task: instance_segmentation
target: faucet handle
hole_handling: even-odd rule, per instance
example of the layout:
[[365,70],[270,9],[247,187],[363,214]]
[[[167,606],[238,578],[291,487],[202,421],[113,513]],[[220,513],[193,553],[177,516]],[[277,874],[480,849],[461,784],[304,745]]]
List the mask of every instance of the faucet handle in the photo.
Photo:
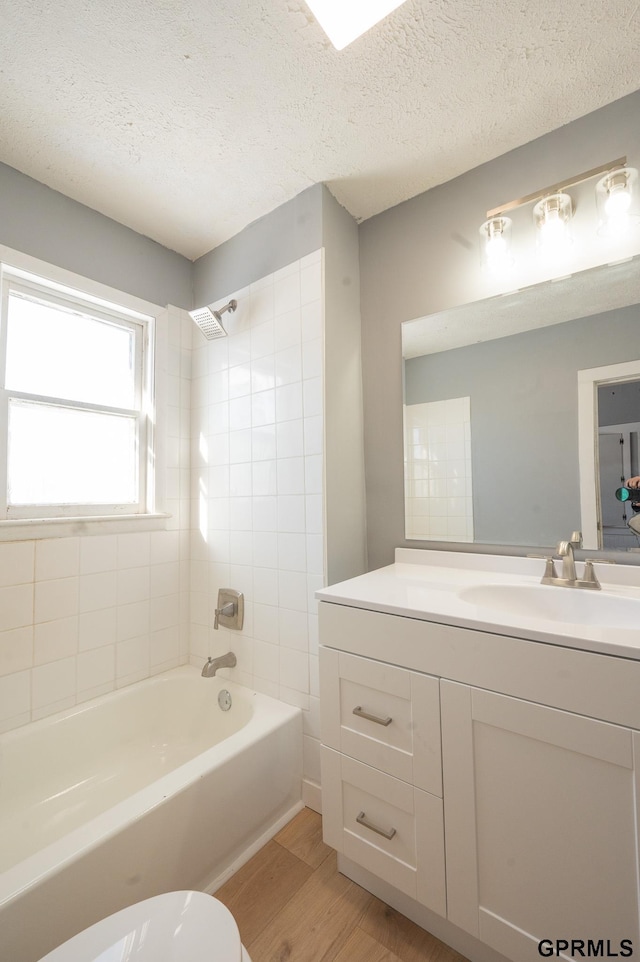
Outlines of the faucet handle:
[[601,586],[594,569],[592,560],[587,560],[585,563],[583,577],[583,582],[599,589]]
[[549,584],[554,582],[558,578],[553,557],[548,557],[544,560],[546,561],[545,570],[541,582],[543,584]]
[[218,591],[217,606],[214,610],[214,623],[213,628],[217,630],[220,624],[228,628],[238,630],[242,630],[244,617],[244,594],[234,589],[228,589],[220,588]]
[[233,618],[236,611],[236,604],[233,602],[229,602],[223,605],[219,608],[214,608],[214,629],[218,630],[219,624],[219,618],[221,615],[227,618]]

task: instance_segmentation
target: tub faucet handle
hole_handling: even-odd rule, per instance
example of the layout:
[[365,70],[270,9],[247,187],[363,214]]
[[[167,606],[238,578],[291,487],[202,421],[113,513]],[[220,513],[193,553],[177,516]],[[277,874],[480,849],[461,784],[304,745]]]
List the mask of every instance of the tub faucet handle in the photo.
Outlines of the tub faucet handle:
[[233,602],[229,602],[220,608],[215,608],[214,619],[214,629],[218,630],[219,624],[219,618],[221,615],[227,618],[233,618],[235,612],[236,606]]
[[217,606],[214,610],[214,629],[217,630],[220,625],[227,628],[237,630],[241,630],[243,626],[244,612],[244,598],[243,593],[234,589],[222,588],[218,590]]

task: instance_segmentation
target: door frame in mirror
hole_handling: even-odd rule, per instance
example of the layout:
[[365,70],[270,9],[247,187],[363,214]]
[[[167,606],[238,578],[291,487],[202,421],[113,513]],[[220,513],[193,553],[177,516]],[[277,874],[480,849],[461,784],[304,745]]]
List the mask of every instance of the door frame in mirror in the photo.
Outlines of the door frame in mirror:
[[600,499],[598,429],[598,389],[602,384],[619,383],[640,378],[640,360],[636,360],[595,368],[578,371],[578,418],[579,472],[581,515],[581,526],[583,537],[583,548],[590,550],[601,550],[603,538]]

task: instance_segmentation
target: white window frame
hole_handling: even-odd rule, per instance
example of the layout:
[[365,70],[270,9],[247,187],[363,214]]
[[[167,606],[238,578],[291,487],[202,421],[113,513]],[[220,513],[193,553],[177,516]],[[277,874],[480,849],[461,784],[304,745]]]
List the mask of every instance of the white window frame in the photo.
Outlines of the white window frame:
[[[158,445],[155,368],[157,323],[164,309],[46,264],[28,256],[0,248],[0,453],[0,541],[21,538],[61,536],[79,532],[78,522],[83,532],[140,530],[141,524],[147,531],[164,527],[167,516],[160,508]],[[131,415],[133,411],[58,398],[52,398],[5,389],[8,296],[10,290],[69,308],[80,314],[117,324],[134,331],[139,369],[136,373],[136,423],[138,443],[138,503],[122,505],[7,505],[8,435],[9,398],[15,398],[58,405],[79,410],[97,410]]]

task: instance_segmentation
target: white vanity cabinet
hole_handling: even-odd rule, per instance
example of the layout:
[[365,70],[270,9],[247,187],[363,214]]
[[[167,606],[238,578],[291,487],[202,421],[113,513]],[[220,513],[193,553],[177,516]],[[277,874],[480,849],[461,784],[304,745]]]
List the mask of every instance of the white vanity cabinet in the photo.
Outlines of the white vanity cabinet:
[[[326,841],[351,861],[452,923],[450,943],[463,951],[454,934],[462,930],[513,962],[539,962],[541,940],[579,940],[605,943],[600,955],[617,952],[625,939],[640,953],[639,910],[639,859],[640,661],[616,657],[323,601],[320,605],[323,823]],[[447,929],[435,933],[447,941]]]

